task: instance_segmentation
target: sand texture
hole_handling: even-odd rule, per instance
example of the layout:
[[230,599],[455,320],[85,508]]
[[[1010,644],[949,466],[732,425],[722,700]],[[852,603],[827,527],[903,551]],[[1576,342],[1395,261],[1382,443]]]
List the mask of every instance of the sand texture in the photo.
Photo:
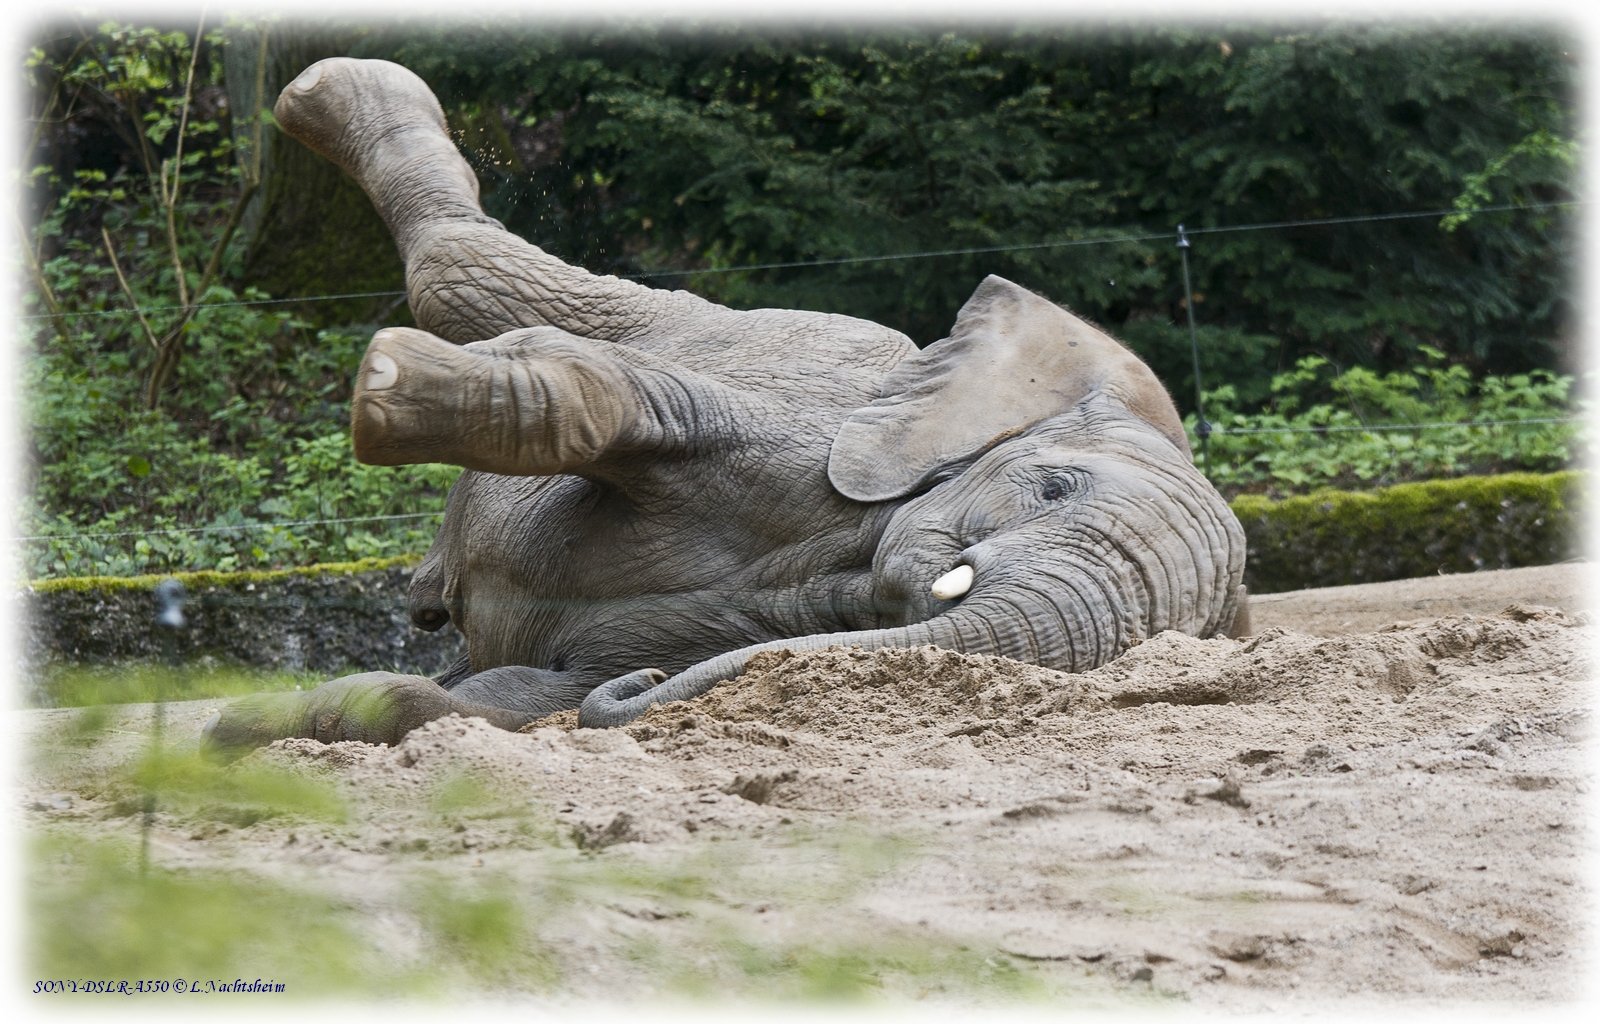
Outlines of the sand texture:
[[1251,596],[1252,628],[1258,631],[1275,626],[1320,636],[1368,632],[1393,622],[1450,615],[1493,615],[1512,603],[1552,607],[1569,612],[1588,610],[1592,584],[1587,564],[1563,564],[1456,575],[1444,575],[1381,583],[1322,588]]
[[[230,872],[321,895],[360,937],[370,970],[419,969],[450,954],[425,942],[412,892],[426,884],[500,893],[519,909],[518,954],[494,975],[496,987],[566,998],[648,998],[671,993],[773,996],[850,993],[883,998],[1066,999],[1103,1006],[1153,1001],[1238,1010],[1365,1003],[1574,1000],[1588,971],[1588,759],[1592,633],[1569,565],[1555,602],[1501,604],[1494,614],[1398,615],[1349,635],[1317,636],[1270,624],[1245,641],[1159,634],[1098,671],[1072,676],[1000,659],[928,649],[763,654],[739,680],[613,731],[576,730],[569,712],[512,735],[474,719],[445,719],[415,731],[396,748],[283,740],[226,770],[276,770],[326,785],[347,808],[340,822],[287,812],[232,824],[174,798],[154,816],[152,861],[169,868]],[[149,710],[127,707],[96,743],[73,740],[76,711],[24,712],[15,720],[38,750],[21,796],[32,832],[56,840],[131,841],[140,823],[114,779],[138,747]],[[1530,591],[1527,581],[1486,573],[1446,578],[1456,596],[1409,581],[1360,589],[1379,607],[1477,599],[1470,589]],[[170,706],[169,732],[189,736],[216,702]],[[1277,596],[1274,613],[1317,602],[1304,592]],[[849,977],[817,988],[817,963]],[[1320,608],[1345,607],[1348,594],[1327,592]],[[46,864],[44,877],[68,878],[73,869]]]

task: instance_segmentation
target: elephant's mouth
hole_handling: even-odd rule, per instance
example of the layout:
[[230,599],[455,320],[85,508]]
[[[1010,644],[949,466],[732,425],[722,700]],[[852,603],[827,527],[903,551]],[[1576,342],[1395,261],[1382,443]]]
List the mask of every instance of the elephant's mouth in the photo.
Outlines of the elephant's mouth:
[[980,574],[975,560],[968,558],[966,552],[952,553],[941,558],[935,551],[915,555],[890,557],[882,566],[874,592],[877,614],[885,626],[906,625],[927,620],[947,611],[967,598],[978,584]]

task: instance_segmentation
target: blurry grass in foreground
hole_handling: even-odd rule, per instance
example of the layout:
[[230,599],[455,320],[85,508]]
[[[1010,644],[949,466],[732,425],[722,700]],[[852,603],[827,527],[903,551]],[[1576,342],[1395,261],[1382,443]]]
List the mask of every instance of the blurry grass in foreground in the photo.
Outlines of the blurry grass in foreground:
[[1019,969],[1007,955],[959,944],[944,937],[923,937],[907,934],[840,935],[774,942],[728,930],[718,935],[714,930],[687,942],[636,938],[623,951],[627,958],[659,979],[671,991],[702,999],[732,998],[805,1002],[871,1002],[890,998],[922,998],[928,995],[979,996],[1007,1001],[1041,999],[1060,986],[1049,984],[1034,971]]
[[[798,826],[783,843],[721,842],[666,856],[645,847],[615,846],[598,853],[567,854],[541,872],[536,902],[548,919],[598,904],[656,925],[628,928],[612,947],[616,955],[665,991],[700,1000],[870,1003],[938,995],[1011,1002],[1081,994],[1095,986],[1043,975],[1033,966],[1020,967],[984,940],[966,944],[943,934],[878,921],[870,924],[851,909],[887,873],[913,866],[920,850],[908,839],[866,833],[849,826],[817,831]],[[775,913],[786,921],[775,932],[765,914]]]
[[324,674],[296,673],[228,667],[185,667],[176,669],[163,665],[73,666],[51,666],[28,680],[27,704],[31,707],[84,707],[109,704],[146,703],[158,700],[177,701],[240,696],[252,693],[294,690],[297,686],[308,691],[329,677]]
[[329,780],[254,762],[223,767],[216,759],[197,752],[163,751],[159,756],[148,752],[122,782],[127,795],[118,800],[117,809],[131,814],[136,804],[135,793],[155,792],[160,810],[180,817],[221,822],[242,828],[264,820],[282,817],[338,823],[347,819],[347,808]]
[[300,771],[254,758],[230,763],[202,751],[190,740],[156,746],[145,737],[128,738],[119,727],[118,712],[98,705],[76,711],[55,735],[33,742],[28,763],[33,771],[51,780],[51,785],[109,805],[105,812],[112,818],[135,816],[143,810],[147,795],[154,795],[157,809],[177,823],[221,823],[242,829],[260,821],[279,818],[336,824],[348,821],[349,809],[329,775],[314,771]]
[[379,979],[341,908],[270,883],[213,873],[177,871],[154,867],[141,878],[134,853],[112,844],[72,841],[55,837],[35,842],[30,850],[27,935],[28,967],[39,978],[163,979],[271,979],[289,983],[288,992],[351,990]]
[[[329,767],[259,755],[224,763],[176,740],[157,751],[123,710],[93,705],[65,714],[57,730],[36,740],[31,766],[50,785],[102,804],[92,817],[44,819],[28,851],[29,965],[39,978],[273,978],[294,994],[442,997],[459,992],[788,1003],[882,1003],[930,997],[1005,1003],[1045,1000],[1112,1007],[1127,998],[1079,970],[1018,962],[983,939],[969,940],[859,911],[880,880],[918,867],[923,848],[915,838],[872,833],[850,825],[817,828],[801,824],[761,839],[720,836],[682,848],[632,843],[581,851],[539,793],[490,769],[446,769],[426,785],[378,795],[347,792]],[[142,877],[136,867],[142,800],[153,790],[158,812],[150,869]],[[333,856],[323,867],[275,852],[292,843],[313,843]]]
[[141,876],[132,845],[68,840],[60,836],[37,840],[29,848],[27,968],[38,979],[270,980],[286,984],[285,996],[350,994],[436,996],[489,983],[511,990],[545,991],[559,978],[547,949],[527,932],[520,906],[501,878],[481,884],[451,884],[439,878],[409,887],[379,921],[363,914],[374,893],[367,891],[334,897],[237,872],[197,869],[172,870],[155,864]]
[[[410,872],[396,888],[372,887],[333,896],[245,873],[192,867],[176,870],[155,864],[141,877],[132,844],[72,841],[52,836],[29,846],[27,968],[36,978],[267,980],[285,983],[287,997],[349,995],[436,998],[460,991],[544,994],[581,991],[565,979],[590,974],[595,947],[547,941],[538,932],[570,933],[572,922],[595,912],[594,898],[608,895],[585,885],[584,900],[549,902],[536,884],[531,891],[503,875],[465,879],[431,869]],[[972,946],[898,930],[776,937],[701,905],[662,926],[606,942],[632,979],[629,989],[612,995],[771,1002],[874,1002],[939,995],[1010,1001],[1091,993],[1095,986],[1053,981],[980,943]]]

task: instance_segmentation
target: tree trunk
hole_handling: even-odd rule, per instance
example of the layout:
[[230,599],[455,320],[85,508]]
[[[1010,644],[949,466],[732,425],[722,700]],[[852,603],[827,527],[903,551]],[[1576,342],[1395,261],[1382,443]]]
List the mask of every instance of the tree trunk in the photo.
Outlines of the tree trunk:
[[[246,240],[241,282],[261,287],[275,298],[404,290],[404,268],[388,230],[361,188],[340,169],[283,132],[270,127],[265,131],[260,190],[246,209],[240,232]],[[271,25],[262,98],[254,97],[260,38],[255,29],[234,31],[226,55],[226,79],[235,141],[248,156],[253,113],[261,108],[270,111],[282,87],[317,60],[346,54],[357,37],[350,31],[306,22]],[[413,322],[402,296],[294,303],[293,311],[316,324],[359,323],[409,325]]]

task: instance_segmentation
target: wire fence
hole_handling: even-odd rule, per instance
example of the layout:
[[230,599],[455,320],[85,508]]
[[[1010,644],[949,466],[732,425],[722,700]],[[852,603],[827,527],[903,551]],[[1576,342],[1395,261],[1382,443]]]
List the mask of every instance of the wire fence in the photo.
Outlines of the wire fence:
[[[1458,209],[1418,211],[1192,228],[1178,227],[1176,232],[1150,232],[1027,243],[703,268],[645,271],[620,276],[629,279],[651,279],[818,267],[1087,246],[1138,243],[1175,239],[1183,257],[1187,295],[1189,237],[1213,234],[1302,228],[1583,206],[1585,199],[1527,204],[1506,204]],[[1209,438],[1216,436],[1359,433],[1521,427],[1581,423],[1585,417],[1576,416],[1404,423],[1352,424],[1227,428],[1208,423],[1204,414],[1204,392],[1198,339],[1195,333],[1192,304],[1186,301],[1194,358],[1197,416],[1193,431],[1201,443],[1204,469],[1210,475]],[[24,542],[101,541],[128,538],[290,530],[303,527],[433,519],[445,515],[443,511],[387,515],[349,516],[261,523],[220,524],[155,529],[25,535],[15,539]],[[23,322],[120,316],[133,317],[142,312],[182,312],[208,308],[251,307],[404,296],[406,292],[395,290],[173,305],[135,309],[106,309],[21,316]]]
[[126,531],[31,535],[17,538],[22,541],[57,540],[97,538],[143,537],[166,535],[181,535],[255,530],[363,522],[392,521],[440,517],[445,513],[441,511],[388,515],[341,517],[266,523],[248,523]]
[[[1174,237],[1174,231],[926,251],[688,269],[653,270],[615,276],[632,280],[736,273],[766,270],[820,267],[905,260],[1167,240]],[[1583,199],[1526,204],[1506,204],[1458,209],[1404,212],[1184,229],[1180,224],[1178,232],[1193,235],[1326,226],[1581,206],[1589,203]],[[196,303],[142,308],[144,313],[330,301],[403,296],[405,291],[396,290],[208,303]],[[130,309],[61,312],[60,318],[134,316],[137,311]],[[21,317],[26,322],[53,320],[55,314],[34,314]]]

